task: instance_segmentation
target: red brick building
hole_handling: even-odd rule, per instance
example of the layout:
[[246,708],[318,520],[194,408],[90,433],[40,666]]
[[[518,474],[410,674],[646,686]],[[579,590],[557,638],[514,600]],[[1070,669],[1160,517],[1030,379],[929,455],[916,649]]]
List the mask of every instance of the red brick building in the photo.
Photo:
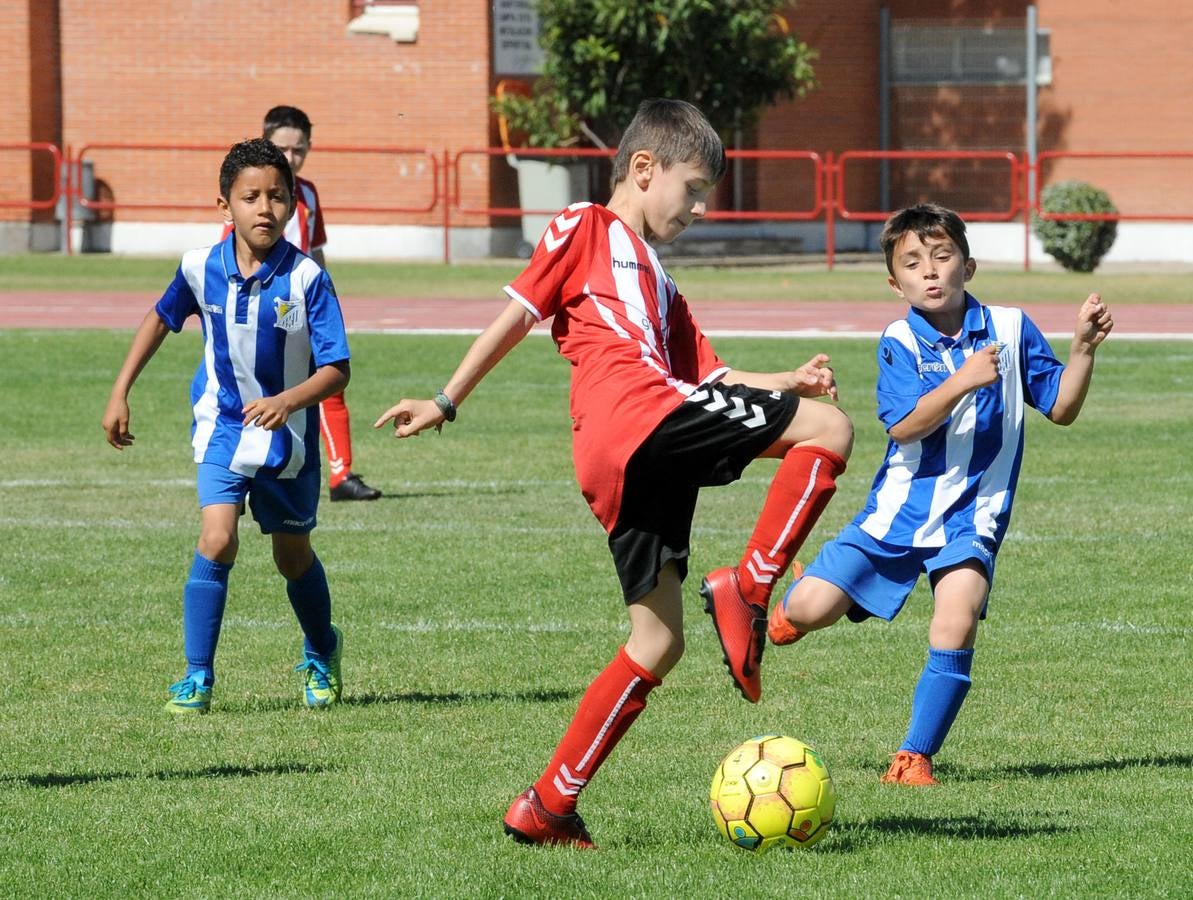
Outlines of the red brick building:
[[[101,241],[117,251],[171,252],[206,241],[219,226],[213,203],[221,148],[258,132],[263,111],[279,102],[302,106],[314,121],[314,148],[305,170],[333,212],[328,256],[438,256],[443,250],[444,190],[451,188],[451,238],[456,255],[510,251],[518,221],[465,211],[517,204],[515,172],[502,155],[454,154],[500,143],[488,100],[500,76],[494,65],[494,10],[507,17],[526,3],[473,0],[296,0],[247,6],[234,0],[164,0],[116,5],[77,0],[0,0],[0,75],[8,89],[0,98],[0,249],[57,248],[61,210],[32,208],[54,194],[56,173],[50,151],[24,146],[45,142],[84,160],[87,190],[112,206],[98,212],[109,224]],[[785,15],[793,32],[817,50],[817,87],[803,98],[769,109],[747,141],[749,148],[832,152],[881,149],[1026,151],[1027,105],[1022,53],[1028,4],[1019,0],[800,0]],[[1041,57],[1036,133],[1038,151],[1185,153],[1193,149],[1193,120],[1186,114],[1193,78],[1187,59],[1193,24],[1163,0],[1038,0]],[[845,201],[850,210],[881,210],[927,194],[965,210],[1004,209],[1009,181],[1004,163],[878,165],[862,159],[849,164]],[[1044,169],[1044,181],[1077,176],[1107,190],[1124,214],[1193,217],[1193,160],[1065,159]],[[723,207],[799,210],[813,202],[810,169],[751,162],[717,198]],[[1169,226],[1181,253],[1193,259],[1187,224]],[[840,239],[865,244],[865,227]],[[505,18],[498,28],[506,38],[517,31]],[[817,238],[805,231],[804,249],[817,249]],[[151,145],[130,150],[108,144]]]

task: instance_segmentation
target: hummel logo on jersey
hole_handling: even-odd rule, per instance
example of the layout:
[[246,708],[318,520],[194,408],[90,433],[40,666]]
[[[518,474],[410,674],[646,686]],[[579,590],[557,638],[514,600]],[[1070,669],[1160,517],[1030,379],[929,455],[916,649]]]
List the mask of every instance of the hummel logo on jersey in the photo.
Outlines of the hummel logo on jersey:
[[639,271],[651,271],[651,266],[636,261],[621,260],[615,258],[611,260],[613,268],[632,269]]
[[735,421],[740,420],[740,424],[752,429],[765,425],[767,421],[764,410],[756,404],[751,403],[748,411],[744,401],[739,397],[727,397],[720,391],[714,388],[697,390],[685,398],[687,402],[700,403],[707,401],[702,408],[710,412],[720,412],[728,418]]

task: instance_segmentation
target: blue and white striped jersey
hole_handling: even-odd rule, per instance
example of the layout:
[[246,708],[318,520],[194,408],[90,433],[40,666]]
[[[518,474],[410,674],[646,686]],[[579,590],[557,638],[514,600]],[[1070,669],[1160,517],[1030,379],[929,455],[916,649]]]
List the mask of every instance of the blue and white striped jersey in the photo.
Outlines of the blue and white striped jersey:
[[244,476],[289,479],[319,466],[319,433],[317,405],[294,413],[285,426],[275,431],[242,424],[244,406],[252,400],[280,393],[307,380],[318,367],[350,359],[341,309],[328,273],[282,238],[255,274],[248,278],[241,277],[234,257],[234,233],[216,245],[185,253],[172,283],[156,305],[157,314],[172,332],[180,331],[188,315],[199,315],[205,351],[190,388],[193,413],[192,441],[195,463],[216,463]]
[[853,522],[877,540],[898,546],[939,547],[969,537],[985,552],[995,553],[1006,534],[1022,456],[1025,403],[1047,415],[1055,402],[1063,366],[1040,331],[1019,308],[985,307],[967,293],[964,325],[957,339],[943,336],[915,309],[885,329],[878,346],[877,414],[887,430],[907,416],[922,397],[954,373],[974,351],[994,342],[1003,344],[999,357],[1000,381],[970,393],[957,403],[947,420],[924,439],[902,445],[890,440],[885,460],[877,472],[866,506]]

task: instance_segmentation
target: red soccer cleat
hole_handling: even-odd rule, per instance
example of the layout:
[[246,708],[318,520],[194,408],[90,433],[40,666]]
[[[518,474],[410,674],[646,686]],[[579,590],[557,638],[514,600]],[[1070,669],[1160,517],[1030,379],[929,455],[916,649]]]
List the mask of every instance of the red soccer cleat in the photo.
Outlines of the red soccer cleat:
[[539,845],[567,845],[582,849],[596,849],[581,817],[575,813],[563,816],[552,813],[545,808],[532,787],[516,797],[506,814],[503,823],[504,831],[519,843]]
[[883,783],[899,784],[922,787],[939,785],[939,783],[933,776],[933,766],[931,757],[926,755],[910,751],[900,750],[895,754],[888,772],[879,779]]
[[710,614],[723,651],[724,660],[734,681],[745,699],[756,704],[761,697],[760,665],[767,632],[767,611],[765,607],[747,602],[741,593],[735,568],[716,569],[704,578],[700,591],[705,600],[705,611]]

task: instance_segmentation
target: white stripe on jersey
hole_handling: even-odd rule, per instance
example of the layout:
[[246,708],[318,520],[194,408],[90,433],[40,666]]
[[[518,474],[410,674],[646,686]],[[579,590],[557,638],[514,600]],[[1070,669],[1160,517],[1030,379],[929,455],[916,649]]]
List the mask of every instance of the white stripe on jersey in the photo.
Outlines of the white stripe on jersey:
[[[970,392],[963,396],[950,412],[949,436],[946,441],[944,471],[934,482],[932,495],[925,521],[915,533],[913,540],[915,547],[943,547],[947,542],[944,525],[945,514],[964,492],[968,481],[967,465],[973,454],[976,423],[976,404],[974,393]],[[945,351],[941,357],[950,374],[955,374],[956,369],[951,354]],[[971,347],[961,351],[968,358],[973,352]]]
[[[304,316],[304,323],[301,329],[289,335],[285,345],[283,368],[285,384],[300,384],[308,378],[310,360],[309,321]],[[306,422],[307,410],[299,410],[284,426],[290,431],[292,440],[292,451],[290,460],[278,477],[283,478],[296,477],[306,460],[302,432],[294,427],[297,422]],[[318,270],[302,264],[292,272],[290,282],[290,298],[292,303],[305,304],[308,289]]]
[[[250,287],[250,298],[247,324],[236,325],[235,305],[236,297],[232,298],[234,314],[224,316],[227,338],[228,356],[236,376],[237,387],[242,405],[247,406],[251,401],[259,399],[264,395],[254,374],[256,370],[258,315],[261,287],[260,281],[254,280]],[[252,470],[266,459],[272,442],[272,433],[254,423],[243,427],[230,467],[233,472]]]
[[[650,323],[651,319],[641,287],[635,246],[624,224],[619,220],[611,223],[608,230],[608,236],[613,278],[618,299],[625,305],[625,317],[628,322],[637,326],[641,334],[639,342],[644,343],[643,352],[645,360],[658,355],[658,348],[653,328]],[[664,300],[659,297],[659,321],[665,321]],[[620,261],[633,261],[634,267],[622,268],[616,264]],[[653,266],[656,279],[658,266]]]
[[[883,484],[874,494],[876,508],[858,527],[879,540],[889,532],[896,516],[908,500],[915,470],[923,449],[920,440],[897,446],[890,459]],[[888,327],[886,334],[896,340],[913,355],[918,366],[922,361],[918,342],[906,320],[901,320]]]
[[[975,528],[980,535],[989,537],[995,534],[995,517],[1004,511],[1011,499],[1009,487],[1019,452],[1025,409],[1023,391],[1009,389],[1020,382],[1016,372],[1014,377],[1002,377],[1001,382],[1004,413],[1002,423],[1002,444],[995,458],[980,480],[979,503],[975,513]],[[1021,345],[1022,325],[1022,312],[1017,308],[987,307],[992,323],[1001,343],[1016,350],[1011,357],[1017,368],[1019,363],[1018,349]]]
[[[193,407],[195,429],[192,441],[194,449],[194,460],[197,464],[202,461],[215,429],[216,418],[218,413],[218,381],[215,371],[215,357],[212,339],[212,317],[200,301],[200,314],[203,318],[205,339],[203,351],[206,382],[203,393]],[[204,285],[201,277],[209,250],[194,250],[184,254],[180,267],[194,296],[202,301]],[[230,297],[234,300],[234,287],[229,284]]]

